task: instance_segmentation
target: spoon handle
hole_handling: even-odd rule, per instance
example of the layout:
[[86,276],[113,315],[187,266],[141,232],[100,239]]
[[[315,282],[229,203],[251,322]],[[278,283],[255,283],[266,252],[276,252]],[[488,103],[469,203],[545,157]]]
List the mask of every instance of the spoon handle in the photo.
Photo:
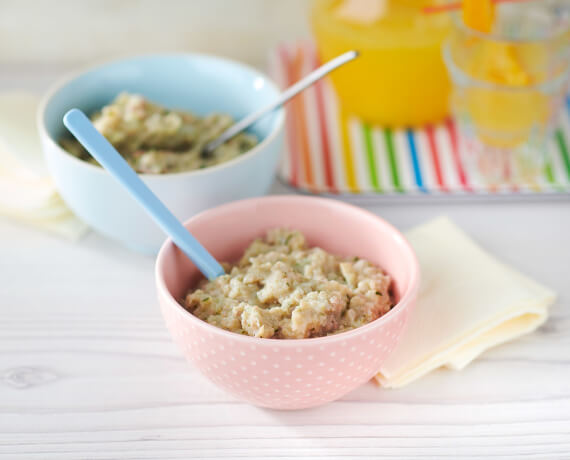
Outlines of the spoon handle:
[[319,80],[338,67],[358,57],[359,53],[356,51],[348,51],[327,62],[282,92],[279,98],[272,103],[245,117],[230,127],[218,137],[205,145],[203,151],[210,153],[225,142],[247,128],[259,119],[283,104],[314,83]]
[[118,181],[124,186],[135,199],[150,215],[166,234],[170,236],[174,242],[196,265],[203,274],[210,280],[224,274],[224,269],[213,257],[191,234],[149,188],[103,135],[99,133],[83,112],[77,109],[72,109],[65,114],[63,120],[64,124],[69,130],[94,158]]

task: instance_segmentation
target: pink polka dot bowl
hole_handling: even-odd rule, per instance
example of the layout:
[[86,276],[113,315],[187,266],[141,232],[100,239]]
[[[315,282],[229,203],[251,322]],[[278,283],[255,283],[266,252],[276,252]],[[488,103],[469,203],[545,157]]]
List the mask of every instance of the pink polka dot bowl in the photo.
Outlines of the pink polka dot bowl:
[[326,337],[295,340],[262,339],[229,332],[202,321],[184,309],[179,302],[200,277],[199,271],[169,239],[163,245],[156,260],[156,280],[160,305],[167,326],[174,340],[188,360],[215,384],[237,397],[255,405],[278,409],[299,409],[320,405],[337,399],[372,378],[395,347],[414,305],[419,285],[419,266],[413,250],[399,231],[382,219],[357,207],[336,200],[298,196],[272,196],[234,202],[208,210],[189,219],[185,225],[192,233],[219,261],[237,260],[254,238],[262,236],[268,229],[278,227],[294,228],[304,233],[310,246],[318,246],[334,254],[365,258],[383,268],[392,278],[396,304],[391,311],[375,321],[354,330]]

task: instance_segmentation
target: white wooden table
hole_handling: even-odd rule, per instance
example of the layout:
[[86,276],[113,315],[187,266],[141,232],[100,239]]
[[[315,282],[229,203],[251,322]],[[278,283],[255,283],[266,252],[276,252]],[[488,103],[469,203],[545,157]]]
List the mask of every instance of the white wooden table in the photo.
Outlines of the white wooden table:
[[[155,300],[152,259],[138,255],[92,232],[76,245],[0,218],[0,459],[58,459],[280,458],[475,458],[491,455],[498,458],[570,459],[570,200],[555,203],[433,204],[380,205],[366,206],[404,230],[438,215],[448,215],[478,242],[506,262],[558,291],[560,295],[547,324],[534,334],[486,353],[462,372],[440,370],[401,390],[381,390],[370,382],[336,402],[320,408],[295,412],[268,411],[241,403],[212,385],[184,360],[169,338]],[[21,86],[21,81],[12,74],[4,75],[0,88]],[[43,86],[33,79],[25,82],[36,89]],[[283,193],[287,189],[276,183],[274,193]]]

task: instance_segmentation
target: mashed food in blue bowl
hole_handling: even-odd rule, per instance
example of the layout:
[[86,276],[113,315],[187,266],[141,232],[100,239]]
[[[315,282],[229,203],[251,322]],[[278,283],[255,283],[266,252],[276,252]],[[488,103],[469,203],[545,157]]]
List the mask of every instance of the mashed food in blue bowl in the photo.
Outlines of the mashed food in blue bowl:
[[[92,115],[91,119],[98,130],[103,134],[125,159],[136,172],[147,174],[156,174],[173,173],[200,169],[226,162],[248,151],[258,143],[257,136],[247,133],[241,133],[220,146],[207,156],[201,153],[205,144],[217,137],[234,123],[233,118],[228,114],[213,113],[204,117],[200,117],[189,112],[177,110],[171,110],[151,102],[140,95],[123,92],[111,103]],[[62,147],[76,157],[94,164],[98,164],[76,139],[65,137],[59,141]]]

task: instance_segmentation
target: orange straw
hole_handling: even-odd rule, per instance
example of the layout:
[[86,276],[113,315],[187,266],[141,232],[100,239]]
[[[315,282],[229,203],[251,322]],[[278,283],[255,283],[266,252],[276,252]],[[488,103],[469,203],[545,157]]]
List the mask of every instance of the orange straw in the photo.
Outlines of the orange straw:
[[[431,6],[423,8],[422,13],[427,14],[446,12],[451,11],[458,10],[462,8],[462,2],[455,2],[443,5]],[[528,1],[529,0],[493,0],[493,3],[497,4],[500,3],[512,3]]]

